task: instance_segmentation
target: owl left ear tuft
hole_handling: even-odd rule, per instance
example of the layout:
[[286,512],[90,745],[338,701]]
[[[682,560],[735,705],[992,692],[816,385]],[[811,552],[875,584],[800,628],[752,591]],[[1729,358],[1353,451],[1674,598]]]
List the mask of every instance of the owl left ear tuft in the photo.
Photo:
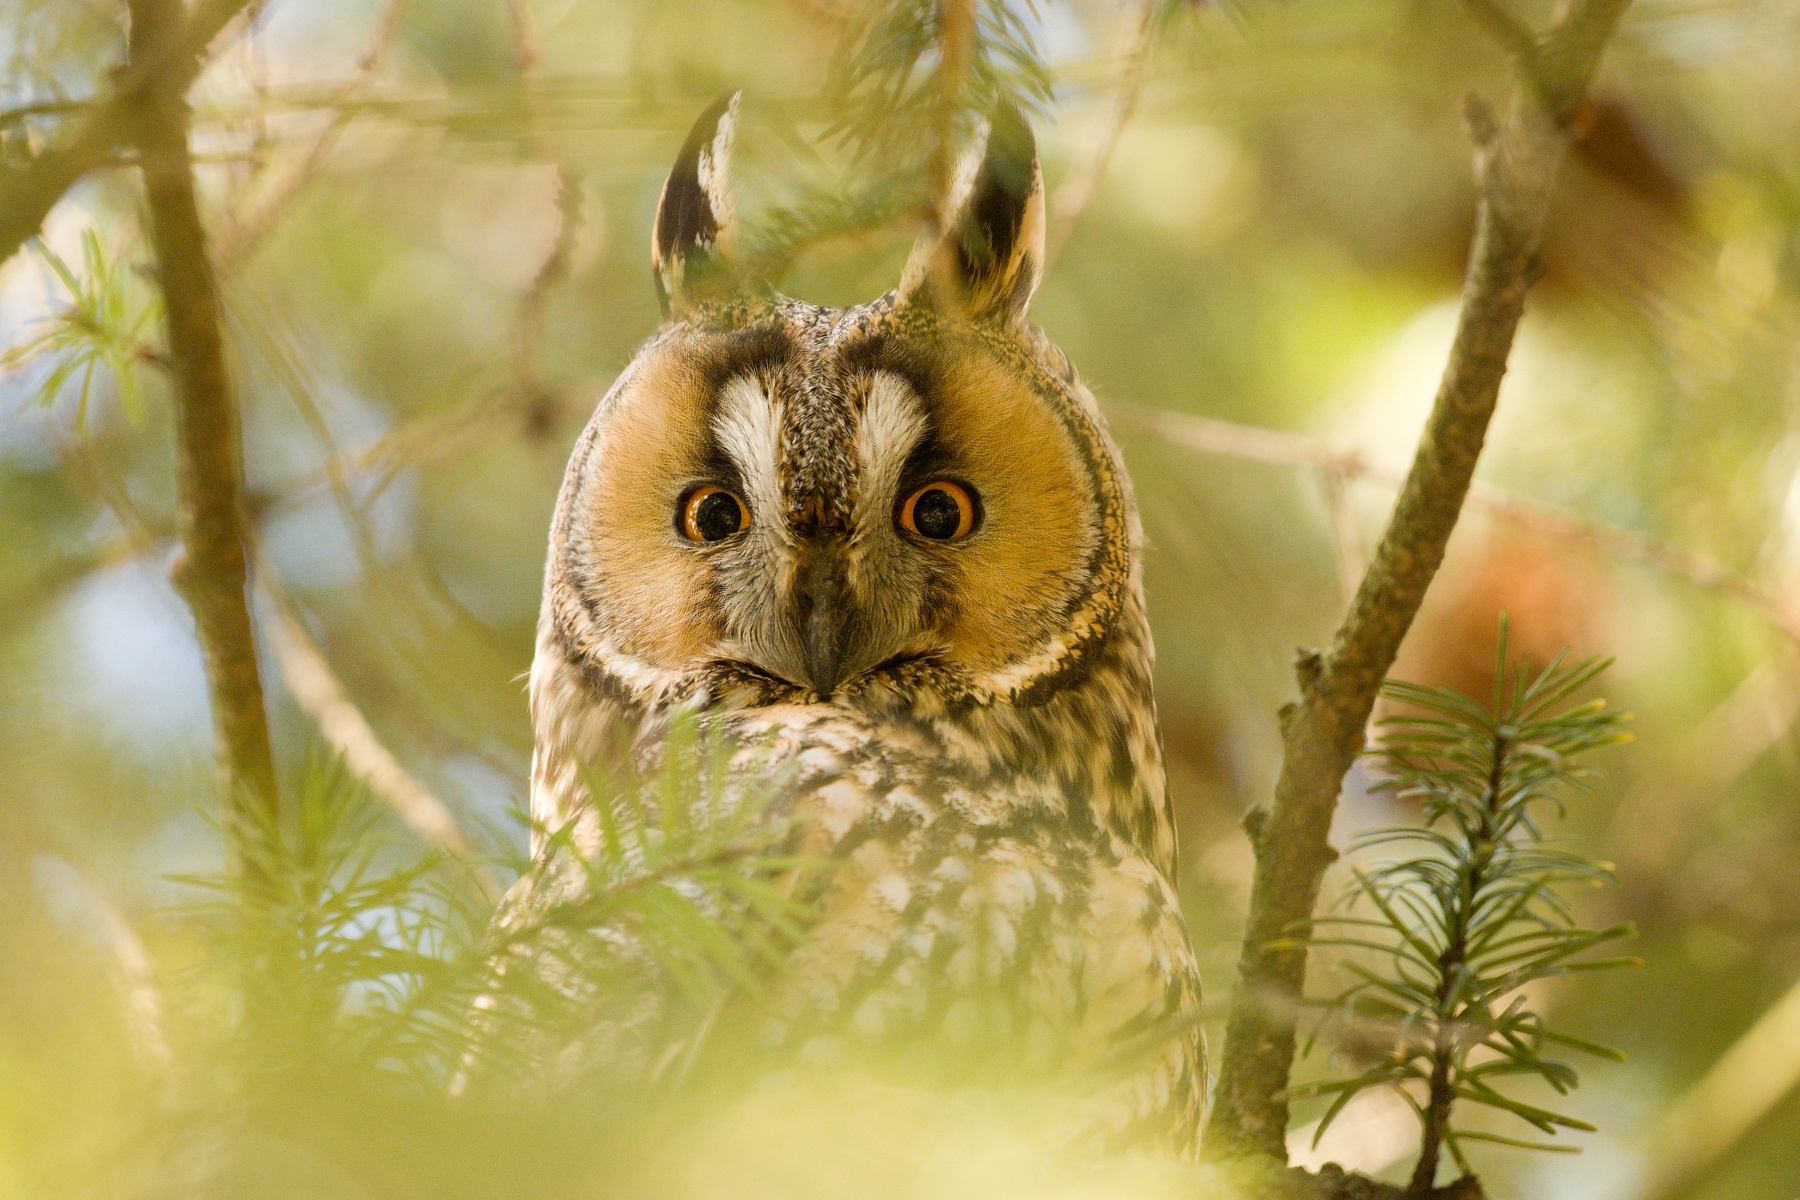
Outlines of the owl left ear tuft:
[[702,113],[691,130],[664,185],[659,202],[652,239],[652,269],[665,316],[685,314],[703,301],[729,291],[732,280],[728,257],[736,228],[729,188],[729,163],[741,93],[736,90],[719,98]]
[[1003,100],[991,114],[984,141],[973,151],[952,191],[953,223],[941,237],[920,242],[908,262],[900,290],[905,299],[952,307],[974,319],[1021,321],[1041,276],[1045,241],[1045,201],[1041,171],[1030,124],[1016,106]]

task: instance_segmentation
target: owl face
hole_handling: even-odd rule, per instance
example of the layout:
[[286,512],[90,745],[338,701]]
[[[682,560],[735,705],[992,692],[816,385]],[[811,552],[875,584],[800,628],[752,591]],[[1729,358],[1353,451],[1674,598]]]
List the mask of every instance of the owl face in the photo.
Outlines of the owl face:
[[1131,520],[1121,477],[1085,395],[1022,319],[1042,255],[1042,189],[1029,129],[1015,112],[997,115],[978,168],[967,175],[960,228],[916,253],[899,289],[868,305],[839,309],[731,292],[726,254],[730,225],[722,178],[734,111],[723,103],[701,118],[664,190],[653,255],[670,318],[604,398],[570,463],[553,537],[548,608],[567,653],[636,695],[690,691],[693,679],[735,672],[842,701],[924,671],[976,695],[1014,695],[1078,667],[1084,647],[1102,634],[1123,582]]

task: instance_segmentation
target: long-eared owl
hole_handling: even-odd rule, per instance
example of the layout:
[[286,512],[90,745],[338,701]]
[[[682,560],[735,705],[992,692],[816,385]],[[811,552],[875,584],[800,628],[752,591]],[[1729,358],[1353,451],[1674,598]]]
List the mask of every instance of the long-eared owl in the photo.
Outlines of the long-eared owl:
[[1044,258],[1044,195],[1034,140],[1022,116],[1002,107],[958,177],[945,234],[921,241],[896,290],[860,307],[821,307],[736,286],[731,268],[732,215],[725,171],[737,107],[729,98],[700,117],[664,187],[653,239],[653,269],[668,317],[598,405],[569,462],[554,519],[530,695],[535,737],[531,809],[539,825],[586,828],[582,763],[620,750],[653,759],[673,712],[687,705],[776,759],[806,853],[838,860],[819,892],[810,931],[762,1001],[766,1043],[803,1058],[841,1047],[926,1041],[955,1055],[993,1030],[969,1014],[1002,997],[1021,1056],[1050,1045],[1098,1078],[1091,1118],[1105,1141],[1190,1151],[1205,1102],[1197,972],[1174,888],[1176,845],[1152,690],[1152,649],[1138,570],[1140,527],[1128,481],[1093,400],[1061,352],[1024,319]]

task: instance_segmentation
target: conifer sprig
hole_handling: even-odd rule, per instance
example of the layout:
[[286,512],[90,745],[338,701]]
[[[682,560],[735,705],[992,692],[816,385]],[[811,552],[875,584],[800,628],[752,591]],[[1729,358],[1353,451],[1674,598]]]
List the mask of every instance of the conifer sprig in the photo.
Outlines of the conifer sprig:
[[47,406],[57,401],[68,381],[79,379],[76,424],[84,425],[96,374],[103,369],[113,377],[121,406],[132,422],[141,419],[142,408],[135,368],[140,362],[159,360],[156,351],[141,336],[158,315],[159,305],[135,287],[128,257],[122,254],[109,261],[96,232],[90,228],[81,233],[82,261],[78,270],[35,237],[30,244],[67,295],[67,303],[52,316],[43,320],[40,332],[0,356],[0,371],[15,368],[42,358],[51,359],[50,366],[32,392],[37,403]]
[[257,829],[249,847],[258,872],[179,875],[172,881],[204,889],[211,897],[177,912],[208,935],[210,974],[243,998],[245,1032],[271,1066],[361,1066],[433,1090],[476,1067],[496,1080],[562,1060],[584,1045],[601,1053],[580,1056],[583,1069],[599,1067],[621,1088],[648,1083],[653,1072],[692,1053],[703,1028],[730,995],[759,986],[801,929],[807,909],[793,894],[795,875],[811,863],[784,852],[792,825],[769,812],[786,778],[732,759],[757,753],[683,715],[673,723],[660,763],[652,770],[596,770],[588,778],[599,839],[579,838],[575,822],[552,832],[532,863],[512,862],[520,880],[496,907],[468,864],[438,853],[420,853],[382,805],[332,758],[311,760],[280,823]]
[[945,66],[945,19],[950,7],[940,0],[901,0],[895,3],[862,3],[848,26],[833,65],[829,89],[838,114],[832,128],[862,159],[891,164],[920,158],[921,150],[934,144],[940,132],[929,127],[938,114],[932,98],[945,98],[951,110],[954,140],[960,143],[977,122],[1003,99],[1028,112],[1039,110],[1052,96],[1053,80],[1034,41],[1029,19],[1036,11],[1035,0],[1020,4],[1002,0],[974,0],[973,43],[960,79],[940,79]]
[[1628,957],[1589,957],[1586,953],[1633,932],[1626,924],[1597,929],[1580,926],[1561,890],[1572,884],[1599,885],[1610,879],[1610,868],[1548,840],[1538,819],[1545,804],[1562,813],[1566,794],[1593,774],[1581,761],[1593,751],[1628,740],[1626,717],[1599,700],[1571,701],[1611,663],[1596,657],[1565,666],[1566,651],[1539,672],[1523,659],[1509,672],[1504,621],[1491,709],[1448,688],[1389,682],[1383,694],[1414,711],[1382,719],[1383,737],[1371,751],[1380,790],[1422,805],[1422,825],[1379,829],[1354,839],[1350,849],[1405,848],[1409,856],[1355,869],[1335,912],[1314,921],[1313,943],[1375,952],[1377,967],[1346,961],[1353,982],[1330,1002],[1323,1032],[1367,1065],[1357,1074],[1296,1087],[1291,1094],[1333,1097],[1317,1131],[1321,1136],[1353,1097],[1369,1087],[1393,1086],[1414,1109],[1421,1122],[1421,1152],[1409,1192],[1422,1196],[1433,1188],[1443,1148],[1469,1173],[1463,1142],[1477,1141],[1562,1152],[1575,1148],[1463,1128],[1452,1120],[1458,1101],[1508,1112],[1545,1136],[1592,1125],[1508,1094],[1509,1081],[1536,1076],[1561,1095],[1577,1086],[1577,1070],[1555,1054],[1565,1050],[1617,1059],[1617,1052],[1552,1029],[1519,991],[1534,980],[1632,963]]

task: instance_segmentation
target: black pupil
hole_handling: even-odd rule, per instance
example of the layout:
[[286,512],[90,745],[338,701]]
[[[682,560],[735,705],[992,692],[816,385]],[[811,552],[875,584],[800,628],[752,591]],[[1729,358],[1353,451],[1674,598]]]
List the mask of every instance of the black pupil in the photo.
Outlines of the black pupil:
[[702,498],[695,508],[693,515],[694,528],[702,539],[709,542],[720,540],[738,532],[742,525],[742,512],[738,501],[728,493],[714,492]]
[[955,536],[962,523],[961,509],[954,497],[944,489],[934,488],[925,492],[914,502],[913,521],[915,528],[920,535],[933,540],[945,540]]

